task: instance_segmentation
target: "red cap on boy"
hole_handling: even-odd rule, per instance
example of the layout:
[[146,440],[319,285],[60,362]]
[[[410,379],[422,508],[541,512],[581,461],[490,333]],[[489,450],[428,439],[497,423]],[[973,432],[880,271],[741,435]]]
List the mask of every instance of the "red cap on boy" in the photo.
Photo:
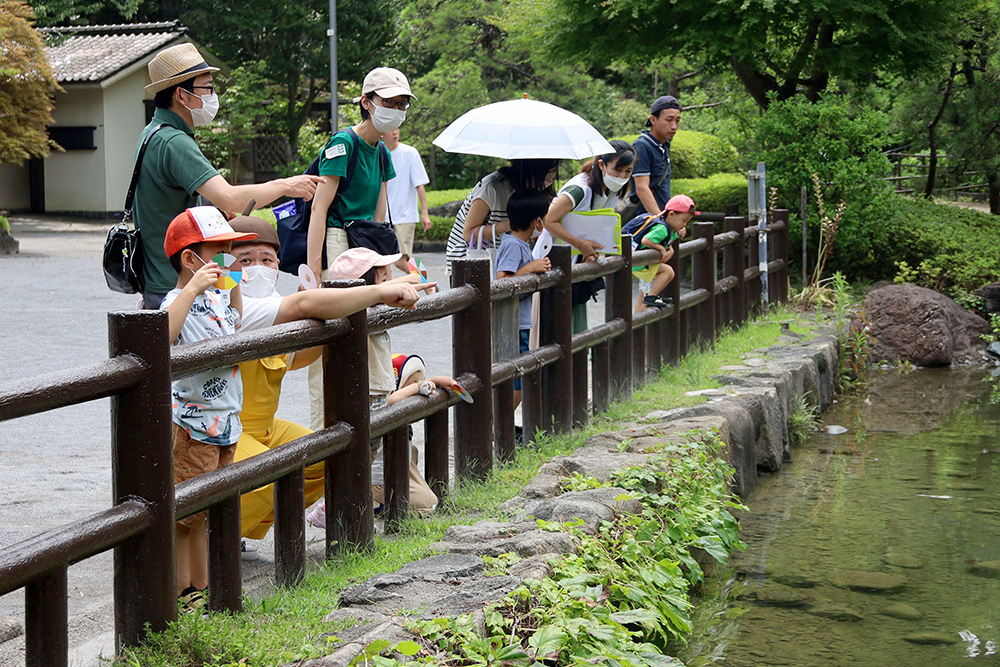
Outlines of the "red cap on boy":
[[258,238],[257,233],[241,233],[234,231],[221,211],[213,206],[200,206],[187,209],[173,219],[167,229],[164,240],[164,247],[167,257],[171,257],[190,245],[206,241],[248,241]]
[[664,215],[668,211],[672,211],[682,213],[691,213],[694,215],[700,215],[699,211],[695,210],[695,203],[691,197],[682,194],[672,197],[666,204],[663,210]]

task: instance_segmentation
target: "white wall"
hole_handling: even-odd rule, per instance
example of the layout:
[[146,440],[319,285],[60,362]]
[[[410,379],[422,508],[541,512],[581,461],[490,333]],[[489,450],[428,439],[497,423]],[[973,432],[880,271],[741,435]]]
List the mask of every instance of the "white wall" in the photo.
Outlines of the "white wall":
[[29,181],[27,164],[22,166],[18,166],[11,164],[0,164],[0,209],[7,210],[27,210],[30,204]]
[[145,66],[104,90],[105,160],[104,166],[106,187],[104,211],[122,211],[132,173],[136,146],[142,130],[145,126],[144,86],[148,83]]
[[105,211],[106,207],[104,110],[102,90],[98,85],[82,87],[65,84],[66,94],[56,94],[53,116],[56,125],[97,127],[94,137],[96,150],[53,151],[44,164],[45,181],[46,210],[54,212],[85,211]]

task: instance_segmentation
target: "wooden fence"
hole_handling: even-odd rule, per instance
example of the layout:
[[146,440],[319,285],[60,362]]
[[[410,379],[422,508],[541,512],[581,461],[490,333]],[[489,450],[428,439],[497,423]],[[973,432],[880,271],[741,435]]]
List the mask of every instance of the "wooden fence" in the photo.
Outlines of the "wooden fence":
[[[375,534],[370,483],[369,440],[385,435],[386,531],[396,531],[408,505],[408,424],[425,421],[425,477],[442,499],[449,490],[448,408],[454,405],[456,474],[473,479],[488,475],[496,457],[507,461],[514,453],[513,380],[522,376],[524,433],[548,430],[562,434],[589,420],[588,392],[596,414],[616,399],[626,399],[660,367],[680,359],[694,345],[710,346],[723,327],[737,327],[762,306],[757,227],[740,218],[707,213],[692,225],[691,240],[676,245],[671,263],[678,277],[667,288],[674,304],[632,315],[632,266],[659,261],[653,249],[632,253],[626,236],[620,256],[603,256],[596,262],[572,265],[569,248],[554,247],[550,272],[491,281],[487,259],[455,261],[451,290],[421,299],[415,311],[374,308],[340,320],[299,322],[171,348],[166,312],[134,311],[109,313],[109,360],[0,386],[0,422],[110,396],[113,507],[5,548],[0,556],[0,596],[24,587],[27,667],[65,667],[68,659],[67,568],[74,563],[114,548],[115,645],[132,645],[176,619],[175,520],[209,509],[210,611],[242,609],[239,495],[274,481],[276,581],[282,587],[296,584],[305,567],[304,466],[326,461],[327,553],[370,542]],[[207,370],[311,347],[325,344],[325,429],[270,451],[174,486],[172,464],[170,382]],[[454,377],[477,398],[471,405],[440,389],[428,397],[415,396],[369,414],[367,335],[409,323],[452,317]],[[491,353],[491,304],[541,291],[541,344],[536,350],[493,363]],[[572,282],[607,277],[605,323],[573,335],[570,315]],[[776,211],[769,231],[769,302],[787,300],[787,211]],[[690,266],[692,290],[681,296],[680,282]],[[722,223],[720,234],[706,218]]]

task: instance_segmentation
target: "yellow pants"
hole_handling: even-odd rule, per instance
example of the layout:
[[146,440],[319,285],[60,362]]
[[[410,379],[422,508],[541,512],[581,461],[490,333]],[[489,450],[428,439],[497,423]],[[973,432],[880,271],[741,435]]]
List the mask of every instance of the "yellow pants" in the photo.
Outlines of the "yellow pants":
[[[241,461],[274,448],[308,434],[312,431],[295,423],[275,418],[270,428],[265,430],[245,427],[237,445],[235,460]],[[263,539],[274,522],[274,506],[273,485],[269,485],[247,493],[241,496],[241,536],[253,539]],[[305,467],[305,507],[308,507],[324,496],[324,461]]]

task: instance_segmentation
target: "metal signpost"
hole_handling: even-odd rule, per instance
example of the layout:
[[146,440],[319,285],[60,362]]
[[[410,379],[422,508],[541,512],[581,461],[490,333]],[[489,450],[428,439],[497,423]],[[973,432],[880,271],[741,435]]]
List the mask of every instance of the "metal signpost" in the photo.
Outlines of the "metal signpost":
[[769,295],[768,289],[767,208],[767,196],[765,174],[765,166],[764,162],[758,162],[756,170],[748,171],[748,212],[750,217],[757,220],[759,232],[759,255],[758,259],[762,286],[762,295],[763,303],[767,306]]

